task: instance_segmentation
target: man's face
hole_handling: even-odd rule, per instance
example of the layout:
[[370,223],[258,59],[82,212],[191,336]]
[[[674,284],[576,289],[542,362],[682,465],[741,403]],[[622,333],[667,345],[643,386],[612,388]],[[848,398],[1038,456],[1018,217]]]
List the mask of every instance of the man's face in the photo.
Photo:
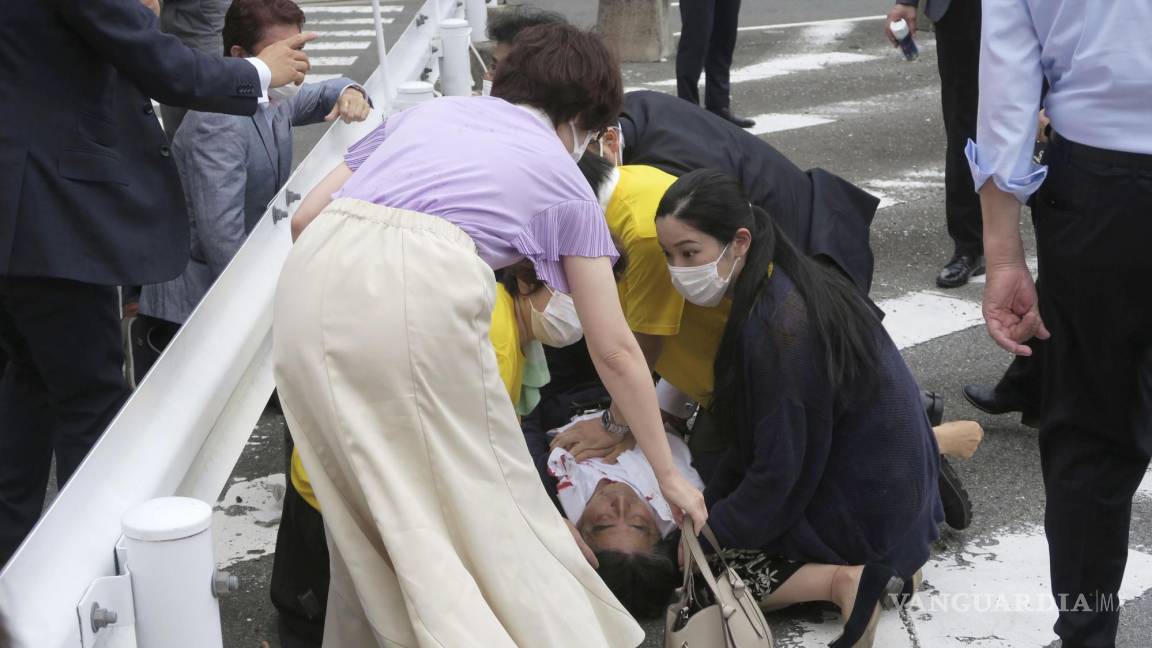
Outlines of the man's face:
[[498,42],[495,46],[492,53],[493,59],[493,64],[488,70],[484,78],[490,81],[494,79],[495,73],[502,61],[507,57],[511,50],[511,45],[507,43]]
[[578,524],[578,528],[585,540],[594,551],[612,550],[627,553],[649,553],[661,538],[654,512],[648,504],[640,498],[632,488],[623,483],[601,480],[591,498],[586,504],[584,512]]

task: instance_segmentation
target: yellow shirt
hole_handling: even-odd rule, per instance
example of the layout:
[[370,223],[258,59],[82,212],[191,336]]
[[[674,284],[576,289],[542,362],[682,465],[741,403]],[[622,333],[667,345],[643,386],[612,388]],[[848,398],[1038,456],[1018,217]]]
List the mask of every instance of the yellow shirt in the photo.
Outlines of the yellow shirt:
[[503,286],[498,284],[490,331],[490,338],[496,354],[500,375],[514,406],[518,404],[520,399],[525,360],[521,347],[515,313],[514,299]]
[[656,373],[697,402],[706,405],[710,402],[713,389],[713,365],[732,305],[731,298],[725,298],[717,307],[702,307],[689,303],[685,303],[678,334],[665,338],[663,349],[656,365]]
[[[514,301],[503,285],[497,284],[496,301],[492,315],[490,338],[496,353],[500,375],[514,406],[518,403],[521,395],[521,383],[526,359],[520,349],[519,333],[515,316]],[[291,476],[292,484],[303,499],[316,510],[320,508],[298,452],[294,448],[291,460]]]
[[656,213],[660,200],[677,178],[654,167],[638,165],[619,166],[619,180],[605,209],[607,223],[614,240],[623,252],[626,261],[623,273],[617,282],[622,308],[631,330],[638,333],[661,336],[675,335],[679,329],[684,301],[671,282],[666,259],[658,243],[655,226]]
[[672,284],[665,257],[656,237],[655,220],[659,202],[677,178],[654,167],[639,165],[619,166],[619,180],[605,210],[609,228],[614,239],[624,252],[626,263],[618,288],[623,312],[633,332],[665,337],[664,347],[655,369],[663,378],[700,403],[709,403],[713,384],[713,364],[732,303],[727,298],[716,308],[705,308],[686,303]]

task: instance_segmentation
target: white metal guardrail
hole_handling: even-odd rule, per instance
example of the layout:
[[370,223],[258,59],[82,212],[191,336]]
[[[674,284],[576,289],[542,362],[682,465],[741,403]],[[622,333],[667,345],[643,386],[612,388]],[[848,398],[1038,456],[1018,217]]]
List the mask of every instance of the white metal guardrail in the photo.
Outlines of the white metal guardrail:
[[[138,628],[163,629],[167,622],[148,607],[133,603],[133,590],[140,588],[144,577],[128,570],[165,568],[153,557],[132,562],[129,552],[135,536],[123,542],[122,517],[157,497],[180,496],[215,503],[273,389],[271,365],[271,302],[281,266],[290,247],[289,218],[301,198],[340,161],[346,147],[367,133],[391,110],[399,84],[418,80],[433,83],[440,77],[439,58],[447,48],[453,56],[468,55],[457,41],[445,49],[439,36],[442,21],[466,17],[474,38],[484,33],[485,1],[464,0],[428,0],[385,57],[378,1],[373,0],[381,65],[364,85],[377,107],[366,123],[333,125],[285,184],[236,256],[0,575],[0,643],[6,638],[12,648],[137,647]],[[212,592],[214,574],[204,573],[202,582],[173,581],[172,587],[200,587]],[[459,81],[467,62],[449,61],[455,92],[466,86]],[[172,520],[163,539],[174,539],[173,528],[188,521]],[[214,639],[206,644],[180,643],[201,648],[219,648]],[[219,628],[218,611],[203,622]],[[216,583],[218,593],[227,590],[227,578]],[[188,609],[172,609],[170,615],[187,615]],[[149,583],[159,575],[148,573]]]

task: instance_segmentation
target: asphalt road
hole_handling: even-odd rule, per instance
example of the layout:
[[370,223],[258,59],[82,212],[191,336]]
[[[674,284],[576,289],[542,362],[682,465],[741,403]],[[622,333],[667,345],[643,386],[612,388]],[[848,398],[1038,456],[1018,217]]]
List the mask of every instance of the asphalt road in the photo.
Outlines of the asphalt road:
[[[921,385],[946,395],[946,419],[976,419],[986,428],[985,442],[973,460],[953,462],[973,497],[976,521],[964,532],[945,531],[928,568],[920,605],[904,614],[884,617],[878,647],[1049,647],[1054,613],[1042,609],[1047,599],[1047,554],[1042,532],[1043,500],[1035,430],[1020,426],[1014,416],[985,416],[962,401],[962,385],[996,381],[1010,359],[990,342],[979,323],[980,283],[947,292],[937,289],[932,280],[951,252],[943,217],[943,138],[934,43],[930,33],[919,36],[923,56],[907,64],[884,42],[879,17],[889,5],[879,1],[818,0],[810,2],[745,2],[735,65],[734,109],[759,118],[762,136],[801,166],[826,168],[883,197],[871,237],[877,260],[873,297],[889,310],[888,325]],[[222,602],[227,647],[277,646],[273,611],[266,597],[275,520],[277,473],[283,473],[282,420],[270,412],[261,422],[235,472],[217,516],[218,554],[242,580],[242,591]],[[1124,588],[1119,647],[1148,648],[1152,639],[1152,478],[1146,480],[1134,504],[1129,567]],[[818,606],[805,606],[772,615],[778,646],[821,646],[837,635],[837,615]],[[675,92],[673,62],[625,65],[626,86]],[[323,55],[350,58],[314,72],[344,74],[363,81],[375,63],[371,46],[351,53],[323,51]],[[345,31],[348,25],[330,22],[364,15],[323,10],[367,2],[309,3],[309,29]],[[595,20],[595,2],[545,0],[539,4],[564,11],[574,21],[590,24]],[[297,159],[302,158],[324,129],[314,126],[297,130]],[[412,3],[395,2],[391,38],[412,18]],[[659,624],[650,624],[646,646],[660,646]],[[764,26],[810,22],[814,24],[774,28]],[[999,608],[1001,598],[1008,599],[1009,609]]]

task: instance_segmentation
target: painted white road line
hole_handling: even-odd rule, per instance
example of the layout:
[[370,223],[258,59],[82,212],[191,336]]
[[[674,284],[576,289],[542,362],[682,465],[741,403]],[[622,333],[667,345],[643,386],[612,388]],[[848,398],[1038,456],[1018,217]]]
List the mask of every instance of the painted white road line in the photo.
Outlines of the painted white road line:
[[[311,30],[314,24],[333,25],[373,25],[374,21],[372,17],[362,18],[330,18],[324,17],[313,21],[306,23],[306,30]],[[390,24],[395,20],[392,18],[382,18],[382,24]]]
[[[910,616],[922,646],[938,647],[963,646],[974,648],[1044,648],[1057,639],[1051,628],[1057,616],[1056,603],[1050,593],[1048,549],[1043,529],[1033,528],[1024,532],[1001,535],[984,542],[975,540],[957,554],[934,557],[924,568],[925,588],[914,598]],[[1139,551],[1129,550],[1125,574],[1116,605],[1137,598],[1152,588],[1152,555]],[[1077,601],[1070,599],[1067,606],[1073,607]]]
[[318,40],[308,44],[306,49],[310,52],[325,50],[360,50],[366,48],[374,42],[369,40],[355,41],[324,41]]
[[886,313],[883,324],[898,348],[903,349],[982,324],[984,322],[980,303],[948,296],[930,291],[921,291],[878,302],[878,307]]
[[897,199],[883,192],[871,189],[866,189],[867,192],[879,199],[879,203],[877,207],[877,211],[883,210],[896,205],[905,203],[905,201]]
[[[873,55],[843,52],[821,52],[815,53],[790,55],[772,58],[759,63],[732,70],[730,76],[730,83],[743,83],[768,79],[800,72],[821,70],[830,66],[845,65],[875,60],[879,57]],[[652,86],[676,86],[676,79],[666,79],[646,84]]]
[[232,484],[214,510],[212,523],[215,557],[218,564],[226,566],[247,560],[257,559],[274,553],[278,526],[281,515],[285,484],[285,476],[279,473],[251,480],[242,480]]
[[895,179],[872,179],[859,183],[860,187],[880,199],[878,211],[918,198],[930,192],[943,191],[944,187],[943,176],[943,170],[934,169],[918,169],[905,172]]
[[[886,18],[882,15],[869,15],[856,17],[821,20],[786,23],[752,26],[739,27],[737,32],[762,31],[800,27],[807,27],[834,23],[851,22],[857,22],[875,20],[878,24]],[[675,32],[674,36],[680,36],[682,32]]]
[[826,46],[844,38],[855,29],[854,23],[845,21],[828,22],[805,27],[801,33],[801,39],[807,46]]
[[320,57],[310,57],[309,61],[312,68],[323,67],[339,67],[352,65],[358,57],[354,56],[322,56]]
[[[339,14],[372,14],[372,9],[371,5],[359,6],[314,5],[309,5],[305,4],[300,7],[308,17],[314,14],[334,13]],[[380,5],[381,13],[397,13],[403,11],[404,7],[400,5]]]
[[[368,37],[375,37],[375,30],[312,30],[318,34],[320,39],[329,38]],[[306,48],[312,48],[317,43],[323,41],[319,40],[306,46]]]
[[756,135],[761,135],[776,132],[810,127],[834,122],[835,120],[815,115],[788,114],[778,113],[770,113],[753,116],[752,118],[757,124],[748,131]]
[[[935,556],[923,569],[924,583],[903,617],[896,611],[883,611],[877,632],[875,645],[890,648],[1044,648],[1057,638],[1051,630],[1057,613],[1049,588],[1048,548],[1042,528],[1033,528],[973,542],[958,552]],[[775,637],[777,648],[804,648],[827,645],[841,633],[843,619],[828,611],[820,622],[796,621]],[[1118,604],[1137,598],[1152,588],[1152,555],[1131,549]]]
[[[1038,276],[1038,261],[1037,256],[1026,256],[1026,264],[1034,278]],[[970,283],[978,284],[982,284],[986,283],[986,277],[985,273],[971,278]]]

